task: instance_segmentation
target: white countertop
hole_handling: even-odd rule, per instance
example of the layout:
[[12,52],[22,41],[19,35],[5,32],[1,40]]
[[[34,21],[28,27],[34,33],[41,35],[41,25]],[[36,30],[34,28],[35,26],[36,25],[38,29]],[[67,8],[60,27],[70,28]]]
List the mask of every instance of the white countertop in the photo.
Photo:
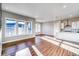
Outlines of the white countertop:
[[71,41],[75,42],[79,42],[79,33],[67,32],[60,32],[56,34],[55,37],[61,39]]
[[6,38],[6,40],[1,43],[3,44],[11,42],[17,41],[30,38],[36,37],[33,35],[30,36],[27,36],[23,37],[19,38],[21,37],[18,38],[14,37],[15,38],[9,37],[11,38]]

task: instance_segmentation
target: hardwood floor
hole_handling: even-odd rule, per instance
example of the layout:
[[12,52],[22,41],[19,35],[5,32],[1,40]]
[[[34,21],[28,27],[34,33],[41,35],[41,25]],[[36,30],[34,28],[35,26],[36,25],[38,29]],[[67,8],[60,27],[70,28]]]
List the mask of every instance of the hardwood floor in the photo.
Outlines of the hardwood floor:
[[73,56],[75,54],[71,52],[60,47],[49,42],[48,42],[45,40],[40,39],[41,41],[39,45],[37,43],[36,46],[43,55],[48,56]]
[[[73,53],[58,46],[45,40],[38,38],[35,39],[35,44],[34,45],[40,52],[42,54],[45,56],[70,56],[77,55]],[[29,48],[30,51],[32,56],[38,56],[34,49],[33,50],[32,46],[27,46],[26,42],[23,44],[21,44],[16,46],[16,45],[12,47],[6,48],[8,49],[4,51],[7,51],[3,54],[6,55],[8,53],[11,57],[12,56],[16,56],[15,55],[16,52],[21,50],[22,49]],[[11,54],[11,51],[15,51],[13,52]],[[9,54],[9,52],[10,52],[10,53]],[[7,53],[6,53],[6,52],[7,52]]]
[[30,51],[32,56],[37,56],[36,52],[34,51],[32,47],[29,47]]

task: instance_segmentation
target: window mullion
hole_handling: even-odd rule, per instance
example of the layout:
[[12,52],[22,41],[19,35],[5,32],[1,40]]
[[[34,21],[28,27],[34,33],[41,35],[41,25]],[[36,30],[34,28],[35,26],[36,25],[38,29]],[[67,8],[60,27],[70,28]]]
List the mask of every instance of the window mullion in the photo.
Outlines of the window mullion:
[[18,20],[16,20],[16,35],[18,35]]

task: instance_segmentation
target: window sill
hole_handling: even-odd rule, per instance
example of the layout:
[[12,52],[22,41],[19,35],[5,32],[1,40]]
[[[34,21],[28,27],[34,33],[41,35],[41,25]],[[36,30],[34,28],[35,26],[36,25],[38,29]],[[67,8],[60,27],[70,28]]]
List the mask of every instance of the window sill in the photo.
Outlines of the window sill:
[[10,42],[17,41],[30,38],[36,37],[32,34],[30,35],[22,35],[10,37],[6,37],[5,40],[4,39],[2,43],[4,44]]

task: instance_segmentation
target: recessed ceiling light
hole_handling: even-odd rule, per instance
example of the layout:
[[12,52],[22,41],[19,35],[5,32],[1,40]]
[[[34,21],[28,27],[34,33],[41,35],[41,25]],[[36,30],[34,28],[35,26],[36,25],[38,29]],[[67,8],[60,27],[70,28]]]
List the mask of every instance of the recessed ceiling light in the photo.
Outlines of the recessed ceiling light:
[[68,6],[64,5],[63,8],[66,8]]

